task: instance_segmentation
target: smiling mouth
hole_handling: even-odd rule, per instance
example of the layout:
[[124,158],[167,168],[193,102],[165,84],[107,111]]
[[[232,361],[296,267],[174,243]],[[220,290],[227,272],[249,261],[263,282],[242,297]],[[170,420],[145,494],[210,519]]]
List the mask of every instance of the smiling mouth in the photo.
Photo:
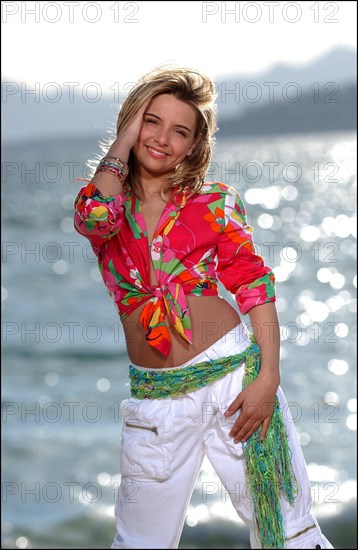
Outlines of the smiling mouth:
[[148,150],[151,155],[152,156],[156,158],[164,158],[170,155],[162,151],[158,150],[155,149],[149,146],[146,146]]

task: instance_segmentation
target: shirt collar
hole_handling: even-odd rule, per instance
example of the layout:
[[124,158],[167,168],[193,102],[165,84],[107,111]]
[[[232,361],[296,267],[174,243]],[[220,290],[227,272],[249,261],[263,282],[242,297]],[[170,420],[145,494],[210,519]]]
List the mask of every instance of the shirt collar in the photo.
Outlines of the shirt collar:
[[[183,190],[178,190],[174,195],[173,200],[169,201],[165,206],[161,216],[158,222],[157,228],[154,237],[163,231],[168,222],[178,215],[181,209],[186,205],[190,189],[187,185]],[[136,195],[128,193],[127,198],[124,204],[126,211],[126,216],[129,222],[135,238],[140,238],[146,231],[144,219],[141,212],[139,200]]]

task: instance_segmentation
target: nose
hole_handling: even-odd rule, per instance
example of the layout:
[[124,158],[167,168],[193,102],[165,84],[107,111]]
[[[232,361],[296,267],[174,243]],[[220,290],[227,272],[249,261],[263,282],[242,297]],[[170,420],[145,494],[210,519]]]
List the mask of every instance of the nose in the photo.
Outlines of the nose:
[[162,146],[168,144],[168,133],[166,129],[162,127],[160,129],[159,127],[155,137],[156,144],[157,143]]

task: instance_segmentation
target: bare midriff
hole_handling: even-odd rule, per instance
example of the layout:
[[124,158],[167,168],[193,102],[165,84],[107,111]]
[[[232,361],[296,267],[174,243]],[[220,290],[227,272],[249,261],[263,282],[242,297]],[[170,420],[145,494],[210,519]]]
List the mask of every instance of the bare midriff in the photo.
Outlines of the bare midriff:
[[171,327],[167,316],[165,321],[171,337],[172,346],[169,356],[165,357],[146,342],[144,330],[139,319],[143,305],[137,308],[123,322],[128,357],[134,364],[149,368],[165,368],[178,366],[196,356],[222,337],[242,321],[234,308],[226,300],[219,296],[191,296],[186,296],[192,325],[193,344],[186,342],[179,334],[174,327]]
[[[191,321],[193,344],[187,343],[171,324],[166,314],[165,322],[170,334],[172,346],[169,354],[166,358],[157,350],[150,346],[145,339],[145,332],[139,320],[143,305],[135,309],[123,322],[128,357],[134,364],[148,368],[168,368],[178,366],[188,361],[217,341],[241,322],[240,316],[231,304],[219,296],[205,296],[187,295],[186,298]],[[146,218],[146,225],[148,229],[148,242],[152,242],[155,225],[159,215],[152,207],[141,205],[142,213]],[[159,286],[152,262],[150,261],[149,269],[151,285]]]

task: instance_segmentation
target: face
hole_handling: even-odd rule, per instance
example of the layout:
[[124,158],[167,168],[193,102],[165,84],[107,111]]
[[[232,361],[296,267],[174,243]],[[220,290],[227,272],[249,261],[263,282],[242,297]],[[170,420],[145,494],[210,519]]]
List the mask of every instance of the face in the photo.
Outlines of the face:
[[186,102],[180,100],[169,94],[162,94],[153,98],[149,104],[144,115],[141,130],[136,144],[133,149],[136,160],[139,177],[150,175],[156,177],[172,173],[177,165],[181,163],[185,157],[193,152],[201,136],[194,140],[197,116],[194,108]]

